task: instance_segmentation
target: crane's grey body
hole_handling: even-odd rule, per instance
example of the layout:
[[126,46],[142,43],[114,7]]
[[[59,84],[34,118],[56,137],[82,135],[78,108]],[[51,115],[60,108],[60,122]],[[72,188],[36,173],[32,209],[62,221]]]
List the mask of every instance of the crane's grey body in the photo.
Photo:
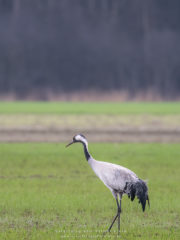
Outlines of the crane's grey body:
[[112,192],[123,193],[124,189],[126,185],[126,182],[135,182],[139,179],[138,178],[135,173],[124,167],[114,164],[112,164],[107,162],[97,161],[91,157],[90,157],[88,161],[89,164],[95,173],[100,179]]
[[[97,176],[105,185],[105,186],[109,188],[116,200],[117,206],[117,213],[113,220],[113,221],[111,225],[108,230],[110,231],[116,219],[118,218],[118,231],[120,231],[120,221],[121,205],[121,201],[123,194],[127,194],[129,198],[133,201],[136,195],[139,200],[139,203],[141,203],[143,212],[145,210],[146,202],[147,199],[149,205],[148,189],[146,184],[143,180],[139,179],[137,175],[135,173],[128,169],[119,165],[114,164],[95,160],[89,153],[88,148],[88,143],[86,139],[83,135],[80,134],[73,137],[73,141],[66,146],[68,146],[74,143],[78,142],[82,143],[84,147],[84,151],[86,159],[94,172]],[[118,196],[119,194],[119,198],[120,202],[118,202]]]

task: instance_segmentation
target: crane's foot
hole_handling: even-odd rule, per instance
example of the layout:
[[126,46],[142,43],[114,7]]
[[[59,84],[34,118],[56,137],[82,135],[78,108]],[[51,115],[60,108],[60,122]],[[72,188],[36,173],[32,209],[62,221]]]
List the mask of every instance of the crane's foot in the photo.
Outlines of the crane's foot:
[[102,237],[103,237],[108,233],[110,232],[107,230],[104,232],[103,231]]

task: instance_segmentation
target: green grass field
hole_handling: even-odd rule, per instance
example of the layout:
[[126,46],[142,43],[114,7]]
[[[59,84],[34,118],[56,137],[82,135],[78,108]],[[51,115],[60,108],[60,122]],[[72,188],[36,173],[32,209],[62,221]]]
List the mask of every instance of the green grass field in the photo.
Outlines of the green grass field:
[[10,114],[27,113],[32,114],[30,113],[41,114],[154,114],[158,115],[171,114],[180,114],[180,102],[170,102],[142,103],[135,102],[117,103],[103,102],[105,103],[99,103],[93,102],[95,103],[86,102],[82,103],[78,102],[72,103],[74,102],[0,102],[0,114]]
[[[116,211],[116,204],[110,192],[93,173],[86,161],[83,154],[82,146],[77,144],[66,150],[65,144],[26,143],[28,144],[0,144],[0,239],[6,240],[17,239],[35,240],[78,239],[102,239],[102,233],[108,228]],[[139,239],[177,240],[180,236],[180,193],[179,189],[180,177],[179,171],[180,167],[180,153],[178,144],[103,144],[93,143],[89,145],[91,154],[97,159],[100,160],[113,162],[127,167],[136,172],[140,178],[149,179],[149,193],[151,205],[144,214],[137,200],[132,202],[124,195],[122,203],[121,230],[120,239],[130,240]],[[103,239],[117,239],[117,224],[115,224],[111,234],[107,234]]]

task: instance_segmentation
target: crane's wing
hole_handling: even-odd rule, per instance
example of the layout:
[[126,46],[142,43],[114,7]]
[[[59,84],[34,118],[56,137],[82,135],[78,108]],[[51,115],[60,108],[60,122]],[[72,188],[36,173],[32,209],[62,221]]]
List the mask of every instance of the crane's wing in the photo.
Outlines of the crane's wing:
[[130,170],[126,168],[119,165],[109,163],[105,162],[96,161],[95,168],[93,169],[97,176],[102,180],[105,185],[111,189],[119,191],[123,191],[126,185],[126,182],[135,182],[138,178],[136,174]]

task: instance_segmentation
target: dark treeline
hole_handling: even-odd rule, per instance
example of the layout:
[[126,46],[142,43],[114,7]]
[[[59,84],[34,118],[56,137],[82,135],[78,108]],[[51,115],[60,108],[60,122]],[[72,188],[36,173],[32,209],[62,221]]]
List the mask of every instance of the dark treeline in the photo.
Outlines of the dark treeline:
[[178,96],[180,89],[180,0],[170,0],[0,0],[0,94],[15,93],[19,98],[24,98],[29,94],[44,92],[48,89],[54,93],[94,89],[102,91],[117,89],[127,91],[132,96],[142,91],[151,91],[166,99],[172,99]]

